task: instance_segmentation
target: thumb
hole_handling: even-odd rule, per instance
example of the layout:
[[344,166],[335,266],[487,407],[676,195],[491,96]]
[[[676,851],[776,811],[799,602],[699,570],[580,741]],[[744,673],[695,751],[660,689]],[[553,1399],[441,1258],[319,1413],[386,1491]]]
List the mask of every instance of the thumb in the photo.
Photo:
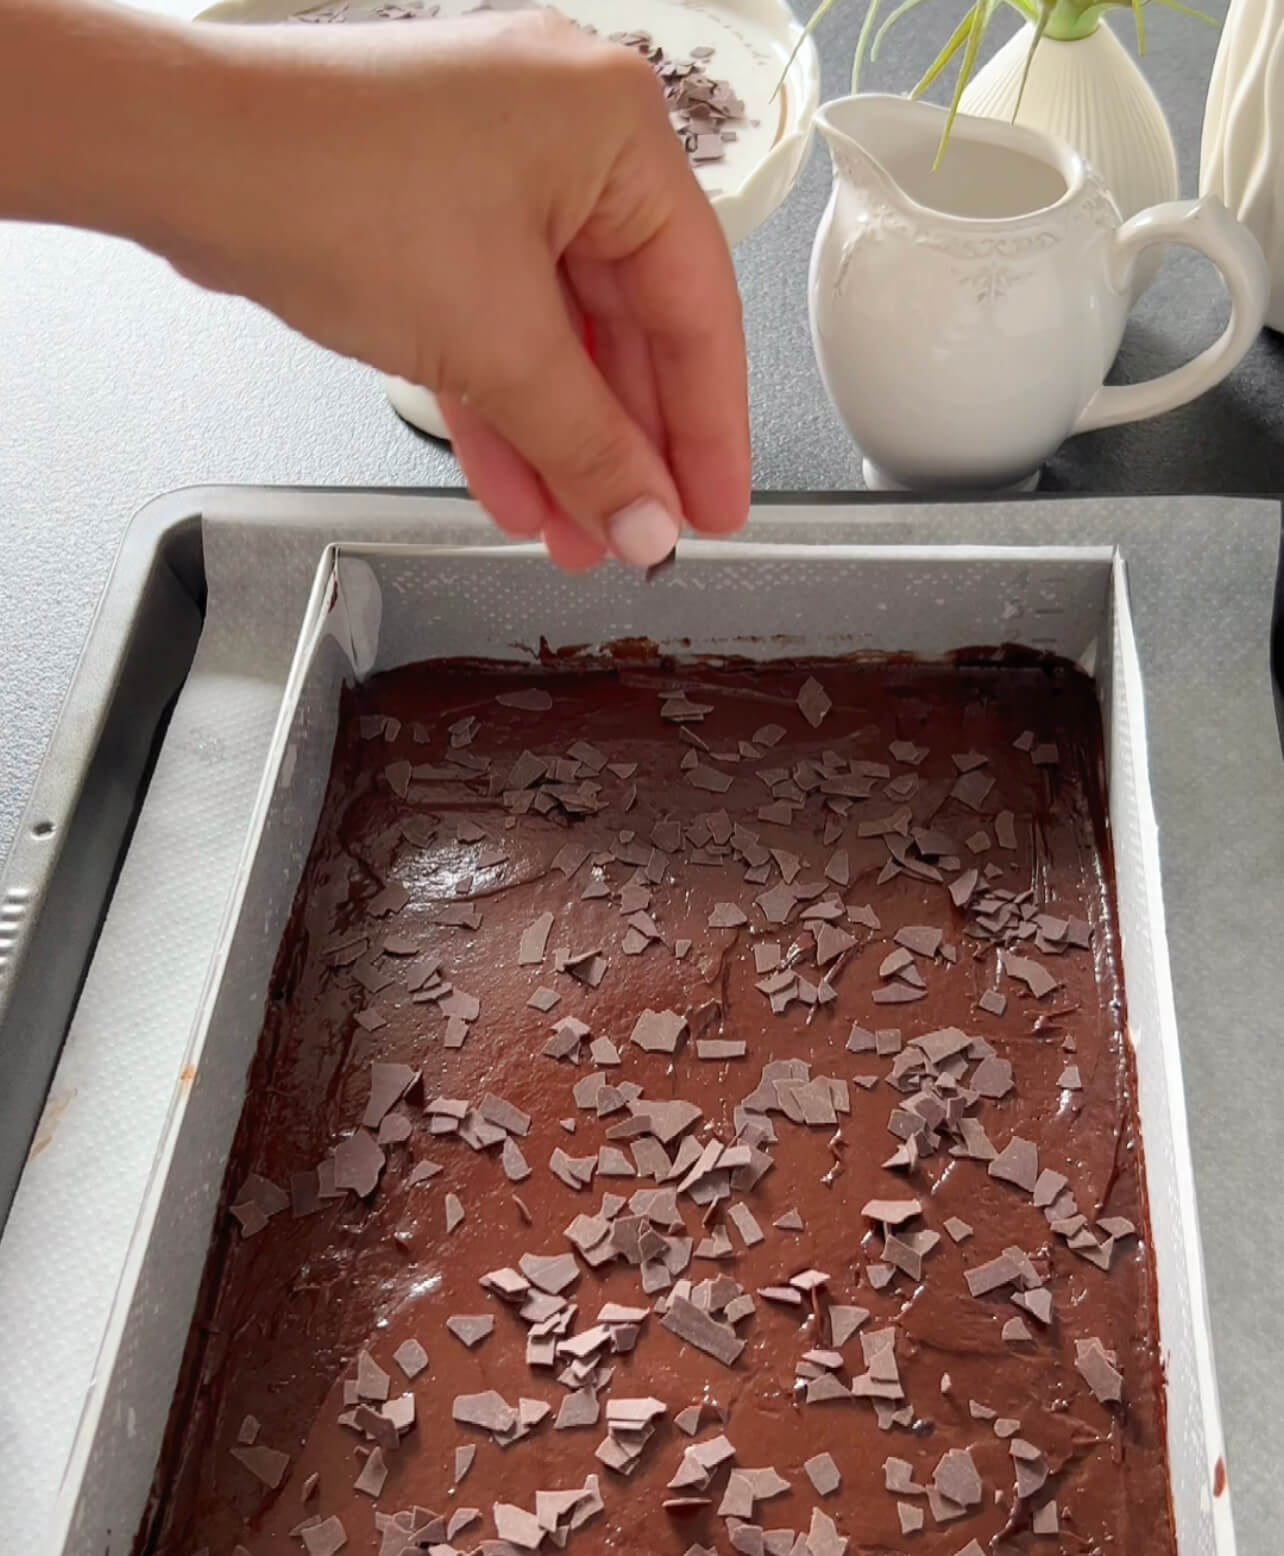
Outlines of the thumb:
[[473,379],[465,398],[468,410],[489,423],[537,473],[557,506],[622,562],[645,568],[664,559],[676,544],[681,524],[681,502],[663,457],[619,401],[580,342],[546,254],[511,267],[501,317],[492,317],[488,335],[504,344]]

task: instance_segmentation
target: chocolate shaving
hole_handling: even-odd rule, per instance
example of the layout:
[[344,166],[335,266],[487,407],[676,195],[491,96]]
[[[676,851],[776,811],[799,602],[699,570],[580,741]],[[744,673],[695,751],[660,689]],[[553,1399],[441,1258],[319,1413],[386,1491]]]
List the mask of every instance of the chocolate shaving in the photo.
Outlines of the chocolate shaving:
[[494,1389],[477,1394],[456,1396],[452,1405],[452,1418],[459,1424],[472,1425],[491,1432],[504,1433],[511,1430],[518,1422],[518,1413]]
[[538,965],[544,960],[548,941],[554,922],[554,916],[550,911],[544,911],[521,934],[517,957],[518,965]]
[[847,1537],[839,1535],[834,1520],[817,1508],[813,1508],[807,1538],[807,1549],[811,1556],[844,1556],[849,1542]]
[[468,1348],[472,1349],[492,1333],[495,1321],[493,1315],[451,1315],[446,1320],[446,1328]]
[[1031,1525],[1033,1534],[1040,1536],[1056,1536],[1060,1529],[1057,1503],[1052,1499],[1034,1511]]
[[347,1542],[346,1528],[336,1515],[308,1525],[300,1530],[300,1537],[309,1556],[335,1556]]
[[1017,1284],[1021,1277],[1020,1266],[1005,1252],[993,1260],[965,1271],[965,1279],[972,1297],[979,1297],[1003,1286]]
[[246,1446],[234,1445],[230,1450],[231,1455],[266,1487],[273,1490],[280,1486],[290,1462],[290,1456],[263,1445]]
[[725,1366],[732,1366],[745,1346],[729,1325],[721,1323],[696,1306],[687,1298],[675,1295],[661,1319],[661,1324],[680,1339],[713,1356]]
[[412,1380],[428,1366],[428,1356],[421,1344],[413,1338],[407,1338],[393,1354],[393,1359],[408,1379]]
[[1039,1177],[1038,1156],[1037,1147],[1031,1142],[1014,1135],[1006,1147],[988,1164],[988,1171],[990,1176],[1009,1182],[1033,1194]]
[[942,1496],[961,1506],[973,1506],[979,1503],[982,1497],[982,1483],[968,1450],[952,1449],[943,1454],[936,1467],[933,1479],[935,1487]]
[[1025,983],[1036,999],[1042,999],[1056,990],[1061,982],[1040,964],[1030,959],[1019,956],[1009,951],[1001,951],[1000,963],[1006,973],[1011,977]]
[[826,1452],[815,1455],[804,1462],[803,1468],[817,1494],[823,1496],[833,1495],[841,1487],[841,1476],[830,1454]]
[[551,696],[545,689],[531,688],[497,694],[495,700],[502,707],[532,712],[546,712],[551,710],[554,701]]
[[638,1016],[631,1033],[631,1041],[648,1052],[674,1053],[687,1027],[687,1019],[670,1010],[656,1012],[648,1007]]
[[891,1227],[898,1226],[922,1214],[922,1204],[917,1200],[876,1200],[869,1200],[862,1208],[862,1215]]
[[1075,1367],[1087,1384],[1098,1401],[1104,1403],[1117,1403],[1122,1400],[1123,1386],[1122,1374],[1118,1371],[1113,1358],[1102,1346],[1100,1339],[1095,1337],[1085,1341],[1075,1341]]

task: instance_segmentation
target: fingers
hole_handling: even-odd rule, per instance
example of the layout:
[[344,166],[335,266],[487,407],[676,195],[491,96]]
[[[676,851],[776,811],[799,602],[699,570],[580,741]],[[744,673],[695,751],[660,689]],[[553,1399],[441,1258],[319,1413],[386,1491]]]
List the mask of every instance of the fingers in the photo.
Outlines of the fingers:
[[535,470],[556,505],[596,542],[624,562],[644,568],[663,559],[677,542],[682,510],[680,497],[662,457],[583,350],[561,297],[552,261],[546,251],[511,255],[507,275],[496,291],[501,300],[487,330],[498,349],[486,364],[485,377],[468,393],[467,408],[485,421]]
[[543,540],[551,560],[565,571],[573,573],[585,571],[599,564],[606,555],[605,547],[564,514],[553,510],[543,530]]
[[654,388],[662,428],[660,436],[686,518],[695,528],[719,534],[742,526],[749,507],[751,472],[748,424],[747,371],[740,302],[730,256],[715,213],[692,178],[675,202],[672,214],[646,243],[619,264],[622,304],[648,344]]
[[618,265],[597,260],[587,260],[567,266],[568,283],[573,289],[578,308],[593,322],[591,354],[598,368],[627,411],[662,457],[667,457],[665,430],[656,388],[649,343],[624,294]]
[[452,445],[473,496],[504,532],[519,539],[539,536],[552,516],[552,505],[530,465],[512,447],[495,429],[454,397],[442,395],[438,402],[452,438]]

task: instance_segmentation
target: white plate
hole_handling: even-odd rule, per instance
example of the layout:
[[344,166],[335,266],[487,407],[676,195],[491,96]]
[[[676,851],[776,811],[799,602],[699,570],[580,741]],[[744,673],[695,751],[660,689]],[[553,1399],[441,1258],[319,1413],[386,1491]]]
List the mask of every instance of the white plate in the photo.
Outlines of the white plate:
[[[715,49],[708,68],[715,77],[728,80],[746,105],[745,119],[722,161],[701,165],[695,174],[710,197],[729,243],[734,246],[770,217],[793,189],[809,151],[812,120],[820,98],[820,63],[811,37],[805,38],[785,71],[803,30],[785,0],[718,0],[692,5],[679,0],[558,0],[559,11],[604,33],[647,30],[669,56],[684,57],[701,45]],[[310,8],[296,0],[222,0],[199,15],[201,20],[246,24],[276,24],[302,11],[330,9],[330,0]],[[444,440],[448,435],[433,394],[394,377],[386,382],[390,401],[401,416],[419,429]],[[347,19],[370,19],[386,0],[348,0]],[[477,0],[434,0],[440,16],[458,16],[477,9]]]

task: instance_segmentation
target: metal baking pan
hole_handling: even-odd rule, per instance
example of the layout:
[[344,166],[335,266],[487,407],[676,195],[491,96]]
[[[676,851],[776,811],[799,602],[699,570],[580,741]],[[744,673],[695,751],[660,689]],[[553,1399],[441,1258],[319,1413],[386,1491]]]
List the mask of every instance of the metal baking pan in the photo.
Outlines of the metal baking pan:
[[[107,906],[172,708],[192,663],[206,608],[201,515],[235,512],[238,522],[265,526],[296,520],[300,503],[315,507],[318,528],[376,535],[385,518],[367,513],[368,493],[322,488],[210,488],[176,491],[146,506],[128,528],[48,749],[7,858],[0,862],[0,1233],[11,1204]],[[772,509],[805,508],[819,525],[870,504],[895,505],[895,498],[835,492],[758,494],[754,506],[765,519]],[[1278,570],[1271,661],[1277,721],[1284,741],[1284,569]],[[426,525],[440,523],[439,509],[465,507],[455,490],[384,493]],[[1076,501],[1058,493],[1040,500],[1044,504]],[[336,524],[336,497],[348,512]],[[1121,517],[1141,505],[1118,503]]]
[[155,509],[128,530],[62,708],[55,734],[0,875],[0,1231],[6,1219],[97,935],[172,707],[190,668],[205,614],[200,519],[186,508],[167,514]]
[[[53,1547],[64,1556],[120,1556],[129,1549],[146,1505],[260,1024],[270,969],[309,847],[325,788],[343,679],[426,658],[459,655],[520,659],[515,641],[562,647],[640,635],[683,654],[849,653],[881,648],[935,657],[969,644],[1015,642],[1080,661],[1097,679],[1106,723],[1110,803],[1125,981],[1138,1072],[1140,1121],[1148,1172],[1176,1528],[1181,1556],[1231,1556],[1234,1551],[1167,948],[1156,827],[1149,786],[1142,682],[1122,560],[1112,549],[821,546],[694,542],[659,586],[607,571],[571,589],[521,547],[342,546],[327,548],[318,573],[255,807],[250,836],[185,1060],[195,1084],[177,1090],[114,1304],[96,1390],[83,1417],[59,1498]],[[717,624],[738,622],[746,596],[754,597],[753,641]]]

